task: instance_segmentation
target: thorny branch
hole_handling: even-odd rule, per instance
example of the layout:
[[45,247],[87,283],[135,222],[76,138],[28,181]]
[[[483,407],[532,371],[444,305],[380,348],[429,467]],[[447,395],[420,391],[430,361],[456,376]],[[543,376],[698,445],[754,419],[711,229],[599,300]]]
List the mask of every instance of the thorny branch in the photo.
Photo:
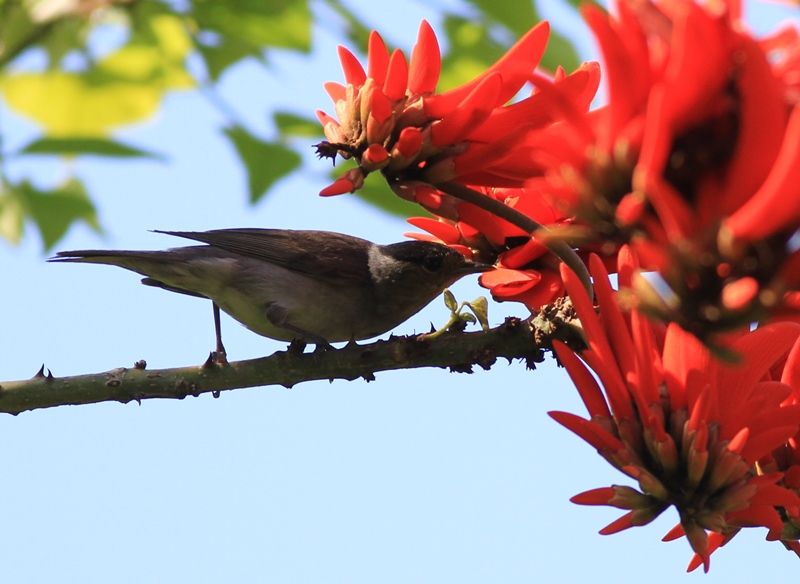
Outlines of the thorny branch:
[[340,349],[303,353],[301,347],[293,346],[266,357],[230,363],[226,366],[217,365],[210,359],[204,365],[147,371],[142,361],[131,368],[120,368],[101,373],[59,378],[42,369],[30,380],[0,382],[0,412],[14,414],[36,409],[112,401],[124,403],[155,398],[181,399],[210,392],[217,398],[221,391],[258,386],[279,385],[289,388],[300,382],[323,379],[374,380],[376,372],[409,368],[432,367],[447,368],[451,371],[469,373],[476,365],[488,370],[499,358],[523,360],[531,368],[543,360],[545,350],[551,347],[552,340],[558,339],[579,348],[583,341],[571,304],[563,299],[526,321],[510,317],[505,323],[486,332],[455,332],[430,340],[415,336],[393,337],[364,345],[351,343]]

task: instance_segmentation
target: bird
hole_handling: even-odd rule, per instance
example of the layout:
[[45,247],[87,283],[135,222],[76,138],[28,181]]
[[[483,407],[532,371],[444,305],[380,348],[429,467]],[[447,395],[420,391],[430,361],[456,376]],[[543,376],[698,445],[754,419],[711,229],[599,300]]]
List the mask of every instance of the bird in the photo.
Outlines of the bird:
[[255,333],[272,339],[316,344],[319,349],[334,342],[362,340],[378,336],[394,328],[416,313],[461,277],[489,270],[491,266],[473,262],[457,251],[440,243],[413,240],[383,245],[350,235],[327,231],[255,228],[235,228],[206,231],[154,231],[159,233],[192,240],[202,244],[156,251],[108,250],[76,250],[59,252],[47,261],[61,263],[89,263],[113,265],[144,275],[141,283],[173,292],[209,299],[213,305],[217,356],[225,356],[219,317],[220,309]]

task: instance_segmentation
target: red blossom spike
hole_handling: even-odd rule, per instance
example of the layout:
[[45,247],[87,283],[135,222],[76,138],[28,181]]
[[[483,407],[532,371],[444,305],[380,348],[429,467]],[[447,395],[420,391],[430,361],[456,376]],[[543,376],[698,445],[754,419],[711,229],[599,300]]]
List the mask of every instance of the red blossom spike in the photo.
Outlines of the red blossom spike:
[[359,89],[366,82],[366,74],[362,66],[356,57],[345,47],[340,45],[337,50],[342,67],[346,82]]
[[[735,342],[732,348],[736,353],[742,356],[742,362],[738,365],[719,368],[717,386],[725,388],[725,400],[721,407],[732,407],[740,402],[744,396],[742,392],[748,391],[760,379],[764,376],[774,363],[786,355],[800,335],[800,324],[789,322],[775,322],[758,328],[750,334],[744,335]],[[728,438],[731,432],[737,430],[736,425],[725,426],[721,426],[721,438]]]
[[552,411],[547,414],[561,425],[574,433],[601,452],[608,451],[612,453],[620,451],[625,449],[625,445],[618,439],[603,429],[589,421],[567,412]]
[[441,67],[441,56],[438,41],[432,28],[428,22],[424,20],[420,24],[417,41],[412,51],[408,72],[408,89],[412,95],[422,95],[434,92],[439,78]]
[[366,171],[373,171],[384,167],[389,162],[389,154],[383,146],[379,144],[371,144],[365,151],[362,157],[362,165]]
[[652,521],[660,512],[647,509],[638,509],[629,512],[611,523],[598,532],[602,535],[611,535],[632,527],[644,525]]
[[549,251],[543,243],[535,238],[531,238],[528,242],[520,246],[511,249],[503,253],[501,259],[503,266],[514,269],[519,269],[544,255]]
[[610,501],[614,497],[615,493],[614,487],[605,487],[594,489],[580,493],[570,498],[570,502],[580,505],[587,505],[591,506],[602,505],[611,505]]
[[406,220],[412,225],[429,232],[443,242],[448,243],[457,243],[460,239],[460,234],[458,230],[454,225],[428,217],[413,217]]
[[[610,285],[608,273],[602,261],[597,254],[591,254],[589,260],[590,271],[593,279],[595,292],[602,317],[602,322],[611,345],[615,348],[615,353],[620,370],[626,377],[634,377],[632,386],[638,386],[637,366],[635,360],[635,350],[628,329],[617,302],[617,295]],[[641,403],[640,407],[649,404]]]
[[685,536],[685,532],[681,523],[678,523],[668,532],[663,537],[661,541],[666,542],[673,541],[681,537]]
[[765,238],[792,222],[796,222],[800,213],[800,198],[794,195],[796,187],[800,182],[800,105],[794,107],[786,128],[781,148],[767,178],[755,194],[725,222],[725,226],[737,237],[750,241],[754,241]]
[[[598,373],[603,381],[615,416],[621,419],[630,418],[634,413],[623,381],[619,371],[614,365],[616,362],[615,358],[596,313],[583,285],[574,273],[562,263],[560,269],[563,282],[572,300],[586,334],[587,342],[592,352],[597,354],[597,359],[593,360],[590,364]],[[605,371],[606,375],[602,375],[600,371]],[[587,362],[590,357],[586,355]]]
[[544,20],[530,30],[493,65],[483,73],[471,81],[447,92],[426,98],[424,104],[426,114],[432,117],[441,117],[455,109],[470,92],[488,77],[498,73],[503,81],[498,92],[497,100],[499,104],[507,102],[519,91],[538,64],[544,52],[549,34],[549,24]]
[[368,77],[372,78],[379,86],[383,84],[385,80],[390,58],[386,45],[378,32],[373,30],[369,35],[368,48]]
[[439,120],[434,122],[431,127],[431,136],[433,144],[439,147],[456,143],[463,139],[472,129],[480,124],[489,116],[496,104],[497,96],[502,86],[502,80],[498,73],[484,78],[464,100],[459,106],[446,114]]
[[798,424],[789,426],[777,427],[751,436],[741,451],[740,454],[744,460],[752,464],[760,458],[768,454],[774,449],[784,444],[791,437],[798,433]]
[[599,531],[599,534],[604,535],[609,535],[620,532],[635,526],[634,519],[634,511],[630,511],[616,520],[606,526]]
[[406,127],[400,133],[396,146],[399,153],[403,156],[410,159],[416,156],[419,152],[423,142],[423,138],[422,131],[416,127]]
[[740,454],[747,442],[749,438],[749,428],[745,427],[740,429],[733,438],[732,438],[727,446],[727,450],[731,452],[731,453]]
[[611,418],[611,414],[602,392],[590,371],[586,368],[569,348],[558,340],[553,340],[553,347],[562,365],[566,368],[582,399],[591,417]]
[[340,83],[334,82],[328,82],[324,84],[324,88],[334,103],[340,100],[346,100],[346,87]]
[[534,270],[514,270],[503,268],[498,268],[480,275],[479,281],[480,285],[491,290],[493,297],[499,300],[503,300],[510,299],[533,288],[541,281],[542,277],[541,272]]
[[348,178],[342,177],[320,191],[319,196],[333,196],[353,192],[355,189],[355,184]]
[[391,56],[384,85],[384,93],[391,100],[396,101],[405,96],[408,85],[408,66],[404,54],[397,48]]
[[[715,551],[729,541],[739,531],[737,530],[727,536],[720,533],[714,532],[709,533],[707,539],[707,554],[709,556]],[[693,571],[700,566],[704,564],[703,558],[695,553],[687,568],[687,572]]]
[[736,87],[739,93],[739,104],[740,117],[736,140],[736,150],[730,163],[725,182],[725,198],[714,203],[722,205],[721,212],[726,215],[733,213],[757,191],[768,174],[780,149],[782,137],[786,127],[787,110],[784,106],[783,86],[776,77],[759,42],[745,35],[740,35],[737,59]]

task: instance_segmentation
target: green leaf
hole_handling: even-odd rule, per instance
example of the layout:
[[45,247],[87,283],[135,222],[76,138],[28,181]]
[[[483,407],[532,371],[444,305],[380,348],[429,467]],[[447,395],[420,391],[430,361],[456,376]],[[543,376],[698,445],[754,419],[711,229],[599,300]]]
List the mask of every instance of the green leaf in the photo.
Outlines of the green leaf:
[[486,25],[460,17],[449,15],[444,20],[444,29],[450,49],[442,62],[442,70],[439,83],[439,90],[443,91],[466,83],[482,73],[502,55],[504,48],[498,45],[490,36]]
[[[421,206],[405,200],[396,195],[389,187],[384,178],[380,173],[374,172],[367,176],[363,187],[354,193],[360,199],[371,206],[376,207],[391,214],[405,219],[414,216],[427,216],[429,215]],[[341,172],[334,172],[337,177]]]
[[228,68],[243,59],[252,56],[261,57],[260,50],[253,51],[253,47],[247,45],[229,37],[221,37],[217,43],[211,43],[197,42],[197,49],[204,60],[209,77],[216,82]]
[[264,141],[254,136],[242,127],[236,126],[224,129],[224,133],[230,138],[240,158],[244,164],[248,175],[249,193],[251,203],[256,203],[271,188],[274,183],[300,166],[301,162],[301,156],[281,143]]
[[21,149],[17,154],[33,154],[66,156],[77,155],[90,155],[127,158],[140,157],[164,160],[162,155],[135,147],[115,140],[100,138],[73,138],[45,137],[34,140]]
[[478,9],[490,20],[507,28],[516,38],[528,31],[530,27],[540,20],[532,0],[468,0],[468,2]]
[[318,137],[323,135],[322,128],[317,120],[297,115],[290,112],[280,111],[273,112],[273,119],[278,130],[283,138],[294,137]]
[[345,21],[345,35],[350,42],[363,54],[367,54],[369,36],[372,29],[358,18],[357,14],[346,6],[339,0],[327,0],[327,5],[339,15]]
[[82,183],[76,179],[72,179],[57,188],[47,191],[39,190],[27,181],[20,183],[15,189],[26,213],[36,224],[40,233],[46,250],[51,249],[66,233],[72,224],[78,221],[83,221],[98,232],[100,230],[95,209]]
[[260,48],[279,47],[309,52],[311,44],[311,12],[307,0],[228,0],[224,2],[217,0],[193,0],[192,5],[192,12],[200,31],[209,31],[218,33],[223,37],[235,38],[255,49]]

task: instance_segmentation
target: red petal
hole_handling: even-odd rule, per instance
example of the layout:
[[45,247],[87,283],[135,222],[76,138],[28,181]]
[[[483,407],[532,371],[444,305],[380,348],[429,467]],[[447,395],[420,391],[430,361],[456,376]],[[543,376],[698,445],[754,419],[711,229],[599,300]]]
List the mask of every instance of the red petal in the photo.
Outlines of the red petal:
[[557,422],[574,433],[592,446],[598,451],[614,453],[625,449],[625,445],[617,438],[596,424],[567,412],[552,411],[547,414]]
[[610,418],[611,414],[602,391],[591,373],[567,346],[556,339],[553,343],[553,347],[562,365],[564,365],[591,417],[599,417]]
[[800,106],[795,106],[788,122],[780,151],[767,178],[755,194],[737,211],[726,221],[727,227],[738,237],[751,241],[762,239],[786,227],[797,228],[796,223],[800,214],[800,197],[796,196],[797,185],[800,184]]
[[446,114],[439,120],[434,122],[431,127],[431,136],[433,144],[440,147],[456,143],[460,141],[475,128],[479,126],[490,114],[495,104],[497,95],[502,85],[502,78],[496,74],[484,78],[480,84],[455,108]]
[[328,82],[324,84],[324,88],[334,103],[340,100],[346,100],[346,90],[345,86],[339,83],[333,82]]
[[457,243],[460,239],[460,234],[458,230],[454,225],[428,217],[414,217],[407,219],[407,222],[416,227],[428,231],[444,243]]
[[331,196],[343,194],[355,191],[355,185],[351,180],[345,177],[341,177],[320,191],[319,195],[324,196]]
[[409,69],[409,75],[408,88],[413,95],[422,95],[434,92],[438,81],[441,67],[441,60],[440,51],[437,39],[433,30],[428,22],[423,20],[420,25],[417,42],[412,51]]
[[405,96],[408,83],[408,66],[404,55],[401,51],[396,49],[391,56],[384,86],[384,92],[387,97],[394,101],[398,100]]
[[370,34],[368,44],[368,76],[373,79],[379,86],[384,83],[389,63],[389,52],[383,40],[377,31],[372,30]]
[[358,59],[345,47],[340,45],[338,48],[338,53],[344,74],[346,82],[357,88],[361,87],[366,80],[366,74]]
[[501,76],[502,84],[496,97],[497,105],[505,103],[515,95],[528,79],[531,73],[537,66],[544,52],[549,34],[549,24],[544,20],[530,30],[495,63],[481,75],[467,83],[444,93],[426,98],[424,102],[424,109],[426,114],[435,118],[440,118],[457,107],[465,97],[487,77],[497,73]]
[[610,505],[610,501],[616,494],[614,487],[604,487],[600,488],[594,489],[580,493],[570,498],[570,502],[580,505]]

